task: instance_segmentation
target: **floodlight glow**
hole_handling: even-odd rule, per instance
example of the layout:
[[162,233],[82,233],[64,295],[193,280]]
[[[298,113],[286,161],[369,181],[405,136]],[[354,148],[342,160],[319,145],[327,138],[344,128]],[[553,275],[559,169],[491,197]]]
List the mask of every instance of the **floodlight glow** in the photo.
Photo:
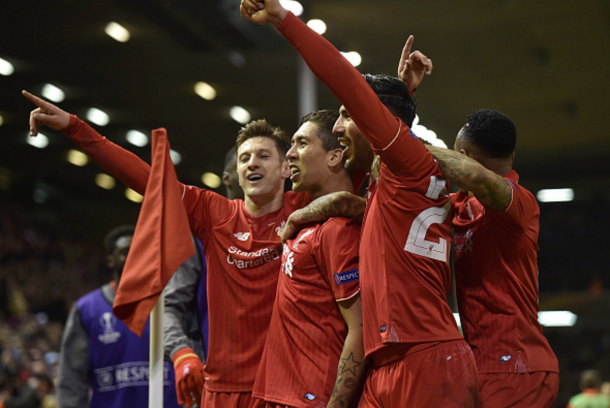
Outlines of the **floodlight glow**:
[[219,176],[215,174],[210,172],[207,172],[202,175],[201,181],[202,179],[203,184],[211,188],[218,188],[222,184],[222,180]]
[[128,142],[136,146],[141,147],[146,146],[149,142],[149,137],[145,134],[144,133],[137,130],[129,130],[126,135],[126,138]]
[[88,163],[88,159],[87,155],[82,152],[73,149],[68,151],[67,157],[67,161],[72,164],[80,167],[84,166]]
[[245,124],[249,122],[251,120],[251,116],[249,112],[247,110],[240,106],[233,106],[230,111],[230,115],[232,119],[241,124]]
[[116,184],[116,183],[115,179],[111,176],[107,174],[103,173],[100,173],[96,175],[95,180],[96,185],[102,188],[109,190],[114,188]]
[[115,22],[110,22],[105,28],[105,33],[117,41],[122,43],[127,42],[130,38],[130,34],[128,30],[121,25]]
[[176,151],[172,149],[170,149],[170,157],[174,165],[178,165],[182,160],[182,158],[181,154]]
[[4,117],[3,119],[2,115],[0,115],[0,125],[1,127],[4,123]]
[[563,189],[547,189],[539,190],[536,196],[539,202],[568,202],[573,201],[574,197],[574,190],[570,188],[565,188]]
[[350,51],[352,52],[341,52],[342,55],[355,67],[359,66],[361,64],[362,60],[362,59],[359,53],[354,51]]
[[44,97],[52,101],[57,103],[62,102],[65,98],[65,94],[63,90],[56,86],[48,83],[43,86],[41,93]]
[[143,196],[131,189],[127,188],[125,191],[125,197],[131,201],[137,203],[141,203],[143,200]]
[[205,82],[199,82],[197,83],[196,83],[194,88],[197,95],[198,95],[202,98],[209,101],[215,99],[217,92],[212,86]]
[[49,143],[49,141],[48,137],[43,134],[39,133],[38,134],[38,135],[34,137],[28,135],[27,138],[27,143],[33,146],[41,149],[47,147]]
[[327,29],[327,27],[323,20],[317,19],[312,19],[307,22],[307,26],[317,33],[321,35],[325,33]]
[[99,126],[106,126],[109,122],[109,115],[103,111],[99,109],[95,108],[91,108],[87,111],[86,116],[86,118],[91,122]]
[[1,58],[0,59],[0,75],[7,76],[11,76],[14,72],[14,66],[8,61]]
[[577,320],[577,315],[569,311],[542,311],[538,313],[538,320],[541,325],[547,327],[569,327],[574,326]]
[[[444,148],[446,149],[447,147],[446,143],[441,139],[438,138],[435,132],[429,129],[423,125],[419,124],[415,124],[411,127],[411,131],[419,138],[429,143],[434,146]],[[418,123],[419,123],[419,118],[417,117],[415,118],[418,119]]]
[[281,3],[282,7],[290,11],[297,16],[300,16],[303,12],[303,6],[298,1],[290,0],[280,0],[280,5]]

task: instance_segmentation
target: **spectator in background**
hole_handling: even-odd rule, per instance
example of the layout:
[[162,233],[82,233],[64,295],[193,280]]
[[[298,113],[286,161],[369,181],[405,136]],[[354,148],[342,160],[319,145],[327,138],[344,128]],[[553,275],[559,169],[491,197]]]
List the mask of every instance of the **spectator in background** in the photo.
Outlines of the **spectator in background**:
[[569,400],[567,407],[570,408],[606,408],[610,407],[610,397],[601,393],[600,391],[601,383],[601,374],[596,370],[589,369],[582,372],[580,379],[580,387],[582,391],[581,393],[574,396]]
[[[58,388],[58,405],[63,408],[77,408],[148,407],[149,349],[149,323],[141,337],[131,332],[123,322],[116,318],[112,312],[112,307],[116,291],[132,240],[134,230],[133,226],[121,226],[110,231],[104,240],[107,253],[107,264],[113,273],[114,280],[80,298],[71,309],[65,328],[61,346]],[[174,386],[174,372],[171,363],[165,361],[164,376],[164,407],[179,407]]]

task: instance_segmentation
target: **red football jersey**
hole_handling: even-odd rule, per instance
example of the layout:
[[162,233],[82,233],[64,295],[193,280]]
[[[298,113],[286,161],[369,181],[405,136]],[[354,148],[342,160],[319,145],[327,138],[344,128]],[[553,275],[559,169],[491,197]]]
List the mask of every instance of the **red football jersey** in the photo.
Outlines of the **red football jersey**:
[[336,378],[339,361],[347,333],[347,327],[337,302],[351,298],[359,292],[358,241],[361,227],[352,220],[341,218],[331,218],[327,222],[301,230],[295,239],[288,240],[283,249],[282,262],[276,298],[265,348],[254,387],[253,396],[267,401],[298,408],[316,407],[323,401],[325,406],[332,393]]
[[257,218],[246,212],[243,200],[229,200],[215,193],[194,187],[186,187],[184,201],[194,234],[202,243],[207,262],[207,280],[209,324],[209,340],[207,361],[205,367],[206,389],[217,392],[248,392],[252,389],[266,338],[275,296],[282,252],[279,234],[288,216],[295,210],[305,205],[309,200],[307,195],[289,192],[284,195],[284,206],[279,210]]
[[364,325],[364,342],[367,356],[387,345],[398,343],[422,343],[460,339],[461,337],[446,298],[450,285],[449,250],[451,239],[451,218],[448,214],[451,207],[447,187],[437,164],[422,143],[412,136],[408,127],[386,108],[358,71],[325,39],[311,30],[293,14],[289,13],[277,28],[301,54],[311,69],[325,84],[345,107],[351,117],[382,159],[380,182],[369,191],[366,217],[362,228],[360,252],[360,278]]
[[540,371],[558,372],[558,362],[544,335],[537,319],[539,294],[538,285],[537,244],[539,232],[539,207],[534,196],[527,190],[518,184],[518,175],[514,170],[504,177],[512,187],[512,202],[505,211],[496,211],[486,208],[475,198],[463,192],[452,194],[455,208],[454,224],[454,262],[458,305],[464,337],[473,349],[480,373],[522,373]]
[[[284,205],[280,210],[255,218],[246,211],[242,200],[229,200],[213,192],[190,186],[185,186],[183,199],[192,231],[203,245],[207,263],[207,278],[209,325],[209,343],[207,361],[205,368],[206,389],[217,392],[251,392],[262,353],[271,315],[281,261],[281,242],[279,234],[288,216],[295,210],[309,203],[309,195],[289,192],[284,195]],[[140,193],[144,193],[150,172],[150,166],[135,155],[108,140],[73,115],[69,126],[63,131],[96,161],[131,188]]]

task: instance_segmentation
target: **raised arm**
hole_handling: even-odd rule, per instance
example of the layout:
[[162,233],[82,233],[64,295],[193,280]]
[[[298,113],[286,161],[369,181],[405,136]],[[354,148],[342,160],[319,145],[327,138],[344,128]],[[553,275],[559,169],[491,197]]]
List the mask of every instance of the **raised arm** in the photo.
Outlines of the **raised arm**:
[[398,70],[398,77],[406,84],[410,91],[410,95],[414,94],[425,75],[431,75],[433,68],[432,60],[428,58],[422,53],[419,51],[410,52],[414,41],[414,36],[410,35],[405,44],[399,61]]
[[442,172],[445,178],[459,187],[463,190],[472,192],[479,201],[485,206],[491,209],[501,211],[506,210],[510,204],[512,199],[512,189],[509,183],[500,175],[486,168],[478,162],[461,153],[448,149],[431,146],[426,146],[437,161]]
[[83,121],[54,105],[24,90],[23,95],[38,107],[30,113],[30,136],[36,137],[41,126],[47,126],[53,129],[61,131],[73,140],[75,144],[83,150],[95,161],[120,180],[127,186],[140,194],[144,194],[150,173],[150,166],[134,154],[113,143],[98,133]]
[[378,149],[385,149],[394,139],[401,128],[400,121],[385,107],[357,69],[352,66],[331,43],[312,30],[295,16],[281,7],[278,0],[265,0],[264,4],[259,3],[255,0],[242,0],[241,5],[242,16],[258,24],[273,24],[301,55],[312,71],[326,86],[345,107],[360,130],[374,147]]
[[312,222],[323,222],[332,217],[341,217],[352,218],[361,223],[366,205],[365,199],[349,192],[344,191],[327,194],[313,201],[305,207],[293,212],[287,220],[281,235],[282,243],[296,234],[305,225]]
[[365,378],[366,366],[364,354],[362,311],[360,295],[358,294],[352,298],[338,303],[340,311],[348,327],[348,332],[341,355],[334,389],[327,407],[330,408],[346,408],[358,406],[359,398]]

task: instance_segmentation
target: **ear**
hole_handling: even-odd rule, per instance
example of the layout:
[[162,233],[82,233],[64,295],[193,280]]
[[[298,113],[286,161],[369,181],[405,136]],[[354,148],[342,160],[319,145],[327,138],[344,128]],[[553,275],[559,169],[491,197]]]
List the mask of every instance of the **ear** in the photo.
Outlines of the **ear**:
[[330,169],[334,170],[337,168],[343,168],[344,155],[343,154],[343,149],[339,148],[338,148],[328,151],[327,154],[327,165]]
[[283,179],[287,179],[289,178],[291,174],[289,166],[288,160],[284,159],[281,163],[281,176]]
[[224,170],[222,177],[222,182],[226,187],[230,188],[231,184],[230,176],[229,172],[225,171]]
[[106,258],[106,265],[111,269],[113,268],[115,263],[114,261],[114,257],[111,255],[107,255]]

